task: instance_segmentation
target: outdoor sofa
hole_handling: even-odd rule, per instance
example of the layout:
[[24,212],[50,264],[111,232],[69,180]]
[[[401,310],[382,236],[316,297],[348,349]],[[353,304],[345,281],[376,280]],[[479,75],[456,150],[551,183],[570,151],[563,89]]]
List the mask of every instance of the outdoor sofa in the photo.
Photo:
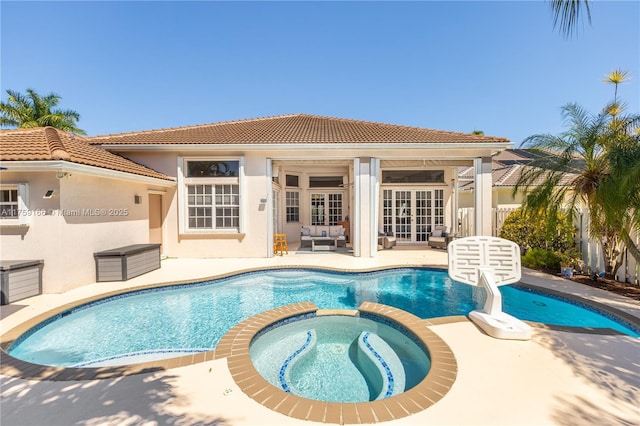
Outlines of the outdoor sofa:
[[325,240],[328,238],[334,238],[337,247],[344,247],[346,243],[345,228],[341,225],[304,225],[301,229],[301,240],[300,247],[311,247],[313,240]]

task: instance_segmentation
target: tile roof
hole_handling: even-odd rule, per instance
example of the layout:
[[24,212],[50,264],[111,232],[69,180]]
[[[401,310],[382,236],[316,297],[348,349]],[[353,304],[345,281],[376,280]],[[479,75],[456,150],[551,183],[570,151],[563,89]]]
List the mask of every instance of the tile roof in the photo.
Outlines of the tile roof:
[[89,137],[89,143],[113,145],[124,144],[263,144],[347,143],[510,143],[507,138],[478,135],[364,121],[302,114],[276,116],[183,127]]
[[49,127],[39,127],[38,128],[7,130],[0,131],[0,161],[35,161],[60,160],[144,176],[167,180],[174,179],[149,168],[95,146],[90,145],[85,138]]
[[[493,187],[514,187],[522,174],[527,170],[531,168],[528,164],[535,159],[540,158],[543,154],[538,151],[523,149],[506,149],[492,158],[492,177]],[[459,171],[459,178],[464,179],[474,179],[474,167],[469,167]],[[571,173],[566,173],[559,183],[566,186],[576,175]],[[464,190],[470,190],[474,188],[474,182],[460,184],[460,188]],[[543,174],[538,177],[533,185],[539,185],[545,181],[547,175]]]

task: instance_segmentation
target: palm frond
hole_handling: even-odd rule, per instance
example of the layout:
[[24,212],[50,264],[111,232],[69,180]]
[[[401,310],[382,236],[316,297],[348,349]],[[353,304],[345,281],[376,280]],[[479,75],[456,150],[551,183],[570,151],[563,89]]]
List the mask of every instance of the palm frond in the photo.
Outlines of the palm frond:
[[553,22],[553,27],[559,29],[561,33],[568,37],[577,31],[577,24],[581,16],[581,12],[583,5],[588,18],[588,22],[591,23],[591,15],[588,0],[550,0],[550,6],[554,17]]

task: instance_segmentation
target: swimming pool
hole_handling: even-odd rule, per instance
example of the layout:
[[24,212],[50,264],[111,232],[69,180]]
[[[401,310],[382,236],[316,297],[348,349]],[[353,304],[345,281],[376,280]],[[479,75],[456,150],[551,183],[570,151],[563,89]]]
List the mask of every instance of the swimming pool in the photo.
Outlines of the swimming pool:
[[[310,300],[321,309],[355,309],[366,300],[396,307],[422,318],[464,315],[484,304],[484,290],[455,282],[448,277],[447,271],[424,268],[400,268],[365,273],[341,273],[310,269],[279,269],[246,273],[206,282],[148,289],[122,294],[80,306],[58,314],[30,330],[15,341],[8,351],[14,357],[37,364],[75,367],[128,364],[145,360],[165,358],[214,349],[219,340],[232,326],[249,317],[276,307]],[[536,293],[509,286],[503,286],[504,311],[521,319],[556,325],[601,328],[611,328],[636,337],[640,336],[637,330],[588,309]]]

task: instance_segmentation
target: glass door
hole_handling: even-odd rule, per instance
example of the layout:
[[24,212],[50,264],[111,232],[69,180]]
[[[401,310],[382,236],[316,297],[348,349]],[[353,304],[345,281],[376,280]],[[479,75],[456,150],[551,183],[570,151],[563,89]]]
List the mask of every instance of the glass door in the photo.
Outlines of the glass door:
[[399,243],[426,243],[429,235],[435,225],[443,224],[444,216],[443,202],[444,190],[391,189],[384,189],[382,200],[382,213],[383,231],[393,233]]
[[310,209],[311,215],[311,225],[328,225],[332,226],[337,225],[343,220],[343,193],[312,193],[310,197],[311,203]]
[[393,231],[398,242],[408,242],[412,241],[412,233],[413,199],[411,191],[394,191],[394,207],[393,212],[395,216],[393,222]]

